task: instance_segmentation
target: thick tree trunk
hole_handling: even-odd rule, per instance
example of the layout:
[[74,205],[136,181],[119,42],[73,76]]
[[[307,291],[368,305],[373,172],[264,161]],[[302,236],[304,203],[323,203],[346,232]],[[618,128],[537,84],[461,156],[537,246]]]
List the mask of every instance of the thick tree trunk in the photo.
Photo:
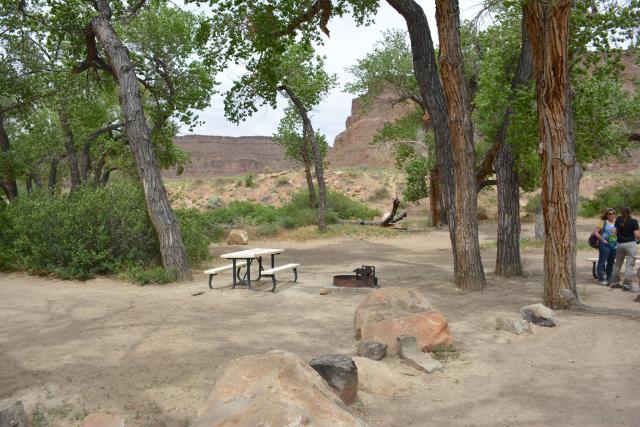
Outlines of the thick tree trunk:
[[311,161],[309,157],[308,146],[308,141],[304,140],[302,149],[301,154],[303,161],[305,172],[305,176],[307,184],[309,195],[310,207],[314,209],[318,207],[318,204],[311,171]]
[[61,109],[58,113],[60,123],[65,139],[65,147],[67,155],[67,160],[69,165],[71,185],[71,191],[76,190],[81,185],[79,168],[78,166],[77,153],[73,133],[65,113]]
[[[6,162],[6,167],[4,171],[4,175],[0,177],[1,181],[1,186],[5,193],[9,201],[13,200],[18,197],[18,188],[15,173],[10,161]],[[2,156],[8,156],[10,149],[10,145],[9,138],[4,126],[4,115],[0,111],[0,148]]]
[[449,228],[454,260],[454,279],[458,284],[458,267],[470,260],[460,259],[456,250],[456,241],[455,236],[456,230],[455,213],[456,209],[454,191],[453,159],[446,101],[440,79],[439,79],[433,44],[428,21],[421,6],[414,0],[386,0],[405,19],[410,38],[415,76],[419,87],[421,98],[432,121],[435,136],[437,163],[440,179],[443,208]]
[[566,298],[562,298],[562,290],[567,289],[577,298],[575,274],[576,242],[576,230],[575,225],[578,176],[574,141],[571,127],[570,88],[568,68],[568,21],[571,9],[571,0],[558,0],[552,3],[539,0],[530,0],[523,5],[524,20],[532,47],[534,75],[536,79],[537,107],[539,124],[542,192],[542,204],[545,233],[544,264],[544,303],[551,308],[560,308],[566,305]]
[[53,195],[55,191],[57,185],[57,181],[58,163],[59,161],[56,155],[54,155],[51,160],[50,165],[48,177],[48,188],[49,192]]
[[515,90],[526,85],[533,78],[533,68],[530,43],[523,23],[521,39],[521,49],[518,66],[511,82],[511,94],[509,98],[503,121],[495,142],[498,146],[498,151],[493,163],[497,179],[498,215],[497,252],[495,274],[508,277],[516,275],[522,275],[522,266],[519,248],[520,230],[519,195],[519,181],[511,148],[507,141],[508,130],[513,109],[511,105],[515,96]]
[[522,275],[522,268],[520,252],[520,229],[519,206],[519,191],[518,176],[514,169],[515,165],[510,145],[502,142],[494,162],[497,180],[498,217],[497,250],[495,274],[506,277]]
[[322,154],[318,145],[314,131],[305,106],[293,91],[287,86],[280,87],[287,95],[296,108],[303,122],[303,138],[310,143],[313,153],[316,178],[318,185],[318,228],[319,232],[323,233],[327,231],[325,216],[326,208],[326,189],[323,170],[322,158]]
[[466,290],[482,290],[486,283],[480,252],[478,236],[476,181],[475,170],[475,155],[473,141],[473,132],[470,114],[470,105],[463,74],[464,66],[460,43],[459,20],[459,9],[457,0],[436,0],[436,16],[440,45],[440,68],[444,91],[447,101],[451,143],[453,150],[455,193],[455,243],[457,267],[456,284],[459,288]]
[[150,138],[150,131],[144,115],[135,69],[128,55],[127,50],[118,37],[110,22],[111,12],[109,5],[105,0],[95,0],[94,3],[100,15],[93,18],[91,22],[92,28],[109,59],[110,65],[119,83],[120,97],[126,130],[138,173],[143,185],[147,209],[159,239],[162,262],[165,269],[176,271],[178,280],[186,280],[192,278],[187,263],[186,254],[179,226],[170,205]]
[[429,176],[430,194],[430,207],[431,225],[435,227],[439,226],[441,213],[440,208],[440,188],[439,184],[438,171],[436,166],[431,172]]

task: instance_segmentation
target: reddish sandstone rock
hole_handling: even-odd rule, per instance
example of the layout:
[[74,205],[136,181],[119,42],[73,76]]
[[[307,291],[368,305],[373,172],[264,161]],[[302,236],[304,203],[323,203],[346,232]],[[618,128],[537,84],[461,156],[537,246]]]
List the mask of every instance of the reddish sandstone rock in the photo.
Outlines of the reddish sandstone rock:
[[217,371],[215,385],[209,399],[198,413],[198,418],[190,427],[232,426],[236,427],[273,426],[348,426],[361,427],[366,425],[351,413],[347,407],[316,371],[296,355],[283,351],[275,350],[262,355],[241,357],[224,365]]
[[440,345],[450,345],[452,341],[452,336],[449,330],[447,321],[441,313],[433,308],[427,300],[418,294],[414,289],[392,288],[376,289],[356,309],[354,323],[357,338],[370,341],[378,341],[388,345],[387,353],[395,356],[398,352],[397,337],[406,335],[415,337],[418,347],[421,351],[428,351]]

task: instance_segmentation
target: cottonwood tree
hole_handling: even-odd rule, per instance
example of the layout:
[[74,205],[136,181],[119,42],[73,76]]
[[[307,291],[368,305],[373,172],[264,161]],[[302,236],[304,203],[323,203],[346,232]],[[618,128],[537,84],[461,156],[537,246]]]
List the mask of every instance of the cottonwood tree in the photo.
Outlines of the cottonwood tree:
[[326,232],[326,186],[324,178],[323,152],[310,118],[310,112],[332,88],[335,84],[335,77],[325,72],[323,58],[316,55],[309,42],[293,42],[280,54],[273,52],[250,59],[245,65],[247,72],[236,81],[225,97],[225,111],[230,119],[237,122],[250,116],[256,109],[259,104],[276,107],[278,94],[285,96],[288,100],[290,108],[296,112],[302,125],[303,148],[308,145],[311,149],[318,191],[318,231]]
[[[186,59],[194,52],[194,48],[179,38],[185,33],[182,28],[187,28],[192,41],[194,32],[205,29],[196,39],[206,40],[208,27],[196,21],[186,21],[180,11],[163,8],[166,2],[130,2],[97,0],[92,2],[45,3],[41,1],[21,2],[21,14],[35,22],[45,23],[47,30],[66,37],[64,41],[76,53],[85,51],[84,60],[70,67],[73,57],[63,58],[67,69],[73,68],[73,74],[107,72],[115,79],[119,93],[121,110],[126,136],[121,142],[127,144],[132,153],[138,175],[143,185],[148,212],[159,238],[163,267],[176,271],[178,279],[190,278],[179,228],[170,206],[160,174],[159,165],[167,155],[173,156],[170,138],[177,127],[168,119],[178,111],[178,118],[191,120],[188,109],[192,107],[201,108],[206,104],[213,81],[211,68],[202,70]],[[136,72],[136,64],[144,71],[140,80]],[[77,36],[84,27],[84,36],[81,41]],[[178,51],[176,41],[183,44]],[[213,55],[206,58],[213,64]],[[145,115],[145,104],[150,114]],[[146,119],[152,123],[152,130]]]
[[[290,105],[285,109],[285,114],[280,121],[276,132],[273,136],[274,142],[284,147],[286,157],[299,161],[303,163],[308,193],[309,191],[309,205],[312,209],[318,207],[317,197],[312,172],[312,168],[314,156],[308,138],[305,138],[304,131],[304,123],[302,123],[299,114],[294,106]],[[328,146],[324,137],[322,134],[316,133],[316,139],[322,154],[323,159],[326,154]]]

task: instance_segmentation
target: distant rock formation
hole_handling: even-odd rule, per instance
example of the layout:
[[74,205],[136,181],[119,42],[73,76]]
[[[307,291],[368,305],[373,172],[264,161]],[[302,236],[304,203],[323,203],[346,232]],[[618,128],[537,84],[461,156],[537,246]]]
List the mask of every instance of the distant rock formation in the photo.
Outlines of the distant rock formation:
[[[248,173],[261,173],[266,170],[277,171],[291,169],[298,167],[297,163],[289,159],[285,159],[283,147],[274,143],[270,137],[258,136],[231,137],[219,136],[186,135],[174,137],[175,145],[191,154],[191,163],[185,166],[182,176],[191,177],[230,176]],[[172,178],[177,177],[175,168],[164,171],[164,176]]]
[[351,115],[346,119],[346,130],[336,136],[333,148],[329,153],[327,157],[331,167],[344,167],[365,165],[375,167],[388,167],[394,165],[394,152],[391,147],[371,144],[376,133],[380,131],[386,122],[392,122],[414,110],[414,104],[410,101],[396,102],[397,96],[390,91],[385,91],[369,106],[365,110],[357,98],[352,101]]

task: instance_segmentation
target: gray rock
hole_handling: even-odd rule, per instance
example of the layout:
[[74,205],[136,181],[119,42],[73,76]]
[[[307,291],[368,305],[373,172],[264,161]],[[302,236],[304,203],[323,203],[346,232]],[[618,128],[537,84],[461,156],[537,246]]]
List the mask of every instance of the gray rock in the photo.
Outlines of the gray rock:
[[433,358],[430,354],[421,352],[417,346],[416,337],[404,335],[397,337],[398,345],[398,354],[406,363],[420,370],[431,373],[442,369],[442,364]]
[[502,317],[496,319],[496,330],[504,330],[513,334],[518,335],[531,335],[532,333],[529,321],[521,318],[506,318]]
[[28,423],[27,416],[21,401],[13,399],[0,400],[0,427],[28,427]]
[[341,354],[335,354],[333,355],[328,355],[315,358],[309,362],[309,365],[320,374],[320,375],[337,394],[344,403],[349,404],[354,403],[357,397],[358,381],[358,372],[356,364],[351,357]]
[[548,327],[556,326],[557,322],[553,310],[540,303],[532,304],[533,305],[526,306],[521,309],[522,318],[528,321],[537,325]]
[[375,360],[380,360],[386,355],[387,345],[376,341],[359,341],[357,348],[357,355],[369,358]]

